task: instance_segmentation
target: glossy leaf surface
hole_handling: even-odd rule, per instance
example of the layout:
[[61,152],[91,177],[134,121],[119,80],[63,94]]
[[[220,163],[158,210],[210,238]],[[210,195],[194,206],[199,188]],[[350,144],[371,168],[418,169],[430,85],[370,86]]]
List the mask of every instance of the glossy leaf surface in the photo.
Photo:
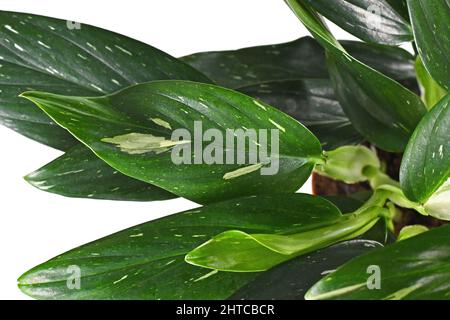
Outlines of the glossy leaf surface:
[[[316,161],[321,157],[321,147],[317,138],[298,122],[281,112],[248,96],[226,89],[210,85],[183,81],[158,81],[134,86],[109,96],[94,98],[69,97],[37,92],[29,92],[24,95],[34,102],[59,124],[88,146],[102,159],[115,169],[131,177],[141,180],[197,202],[204,203],[248,195],[279,192],[295,192],[308,178]],[[238,142],[229,148],[224,140],[235,141],[235,135],[226,133],[237,129],[266,130],[266,142],[261,135],[255,138],[265,144],[267,155],[259,158],[257,163],[250,163],[251,156],[259,142],[253,140],[242,148]],[[209,139],[212,143],[203,142],[203,132],[209,129],[216,129]],[[237,156],[244,156],[245,164],[238,164]],[[215,154],[218,158],[208,159],[210,154]],[[171,136],[178,129],[176,138]]]

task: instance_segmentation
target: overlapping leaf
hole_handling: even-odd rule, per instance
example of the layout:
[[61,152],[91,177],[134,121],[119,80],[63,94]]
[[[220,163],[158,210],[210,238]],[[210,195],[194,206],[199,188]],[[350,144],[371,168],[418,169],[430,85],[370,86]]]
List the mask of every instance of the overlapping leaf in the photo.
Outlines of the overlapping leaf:
[[402,162],[400,178],[404,193],[412,200],[420,203],[424,203],[450,178],[450,158],[449,154],[450,150],[450,95],[447,95],[426,115],[417,128],[408,145]]
[[[204,73],[219,84],[236,89],[276,107],[287,113],[307,126],[319,139],[325,148],[330,150],[342,145],[355,144],[362,141],[361,136],[356,132],[337,101],[326,68],[326,63],[324,49],[314,40],[309,37],[304,37],[291,42],[279,44],[246,48],[229,51],[199,53],[187,56],[182,59]],[[371,45],[360,42],[348,41],[341,41],[342,45],[355,57],[379,71],[399,81],[408,82],[413,86],[415,82],[414,59],[408,52],[399,48]]]
[[154,80],[177,79],[205,82],[209,81],[204,75],[182,62],[155,48],[140,42],[118,34],[88,25],[82,24],[79,29],[71,27],[66,20],[20,13],[1,11],[0,16],[2,23],[0,27],[0,57],[2,68],[0,75],[0,86],[2,91],[0,97],[0,122],[20,133],[43,143],[66,151],[77,142],[71,135],[56,125],[41,111],[36,109],[30,102],[17,98],[20,93],[31,90],[39,90],[68,95],[92,96],[110,93],[133,84]]
[[[376,207],[371,207],[358,214],[339,215],[333,220],[321,226],[312,226],[306,221],[301,220],[295,225],[275,233],[263,233],[252,234],[239,230],[226,231],[216,236],[190,252],[186,256],[186,261],[194,265],[221,271],[242,272],[252,272],[265,271],[296,256],[302,255],[327,246],[362,235],[376,224],[379,216],[380,208]],[[328,214],[326,210],[318,210],[319,217]]]
[[383,44],[394,45],[409,41],[413,39],[411,28],[401,15],[389,5],[388,1],[382,0],[304,0],[322,15],[350,33],[365,41]]
[[[270,195],[231,200],[188,211],[133,227],[75,249],[61,255],[32,269],[19,278],[19,286],[26,294],[39,299],[225,299],[257,275],[250,273],[235,273],[215,272],[202,268],[191,266],[184,261],[185,254],[211,237],[230,228],[237,228],[250,233],[258,232],[265,233],[290,228],[300,220],[306,222],[312,227],[331,221],[339,217],[339,212],[336,207],[327,201],[320,198],[301,194],[290,195]],[[70,290],[67,285],[71,280],[70,266],[77,266],[81,276],[79,290]],[[326,214],[318,215],[318,211]]]
[[371,142],[388,151],[403,151],[411,134],[422,117],[426,113],[426,109],[419,97],[398,83],[373,69],[351,56],[332,35],[315,12],[302,0],[286,0],[290,7],[299,18],[328,52],[328,65],[338,98],[344,110],[357,130]]
[[[450,274],[450,226],[445,226],[421,234],[389,246],[376,250],[352,260],[314,285],[308,292],[306,296],[307,299],[359,299],[363,300],[370,299],[421,300],[425,299],[438,300],[450,300],[449,292]],[[374,276],[379,277],[379,284],[378,288],[373,288],[376,280]]]
[[449,92],[450,90],[450,2],[441,0],[407,0],[416,43],[418,48],[419,53],[426,68],[436,81]]
[[70,197],[83,197],[95,199],[142,201],[150,201],[172,199],[175,195],[157,187],[124,175],[111,167],[102,160],[96,156],[93,152],[83,145],[80,144],[75,146],[63,155],[36,171],[26,176],[25,179],[34,186],[41,190],[58,194]]
[[338,244],[322,250],[319,250],[311,254],[293,259],[259,275],[252,281],[232,295],[229,299],[236,300],[303,300],[305,294],[309,288],[323,277],[324,275],[333,271],[351,259],[361,255],[381,246],[378,242],[367,240],[353,240]]
[[[112,95],[94,98],[69,97],[37,92],[29,92],[24,95],[34,102],[58,123],[87,145],[102,159],[115,169],[129,176],[160,187],[176,194],[198,202],[205,203],[240,196],[279,192],[294,192],[307,180],[316,162],[321,156],[320,143],[305,127],[285,114],[259,101],[234,91],[210,85],[183,81],[158,81],[134,86]],[[237,142],[230,147],[225,140],[236,142],[231,130],[267,129],[266,142],[260,134],[255,138],[248,139],[244,149]],[[259,142],[263,144],[268,154],[258,158],[256,163],[249,163]],[[202,143],[202,133],[209,129],[216,129],[208,142]],[[176,141],[171,139],[175,129],[182,129],[178,133],[189,137],[178,137]],[[236,160],[238,155],[244,159],[244,164]],[[204,159],[203,154],[211,155],[211,160]],[[170,149],[178,145],[186,148]],[[178,160],[173,160],[173,149]],[[260,170],[271,170],[262,175]],[[203,129],[195,129],[199,123]],[[199,136],[195,136],[197,131],[202,131]]]

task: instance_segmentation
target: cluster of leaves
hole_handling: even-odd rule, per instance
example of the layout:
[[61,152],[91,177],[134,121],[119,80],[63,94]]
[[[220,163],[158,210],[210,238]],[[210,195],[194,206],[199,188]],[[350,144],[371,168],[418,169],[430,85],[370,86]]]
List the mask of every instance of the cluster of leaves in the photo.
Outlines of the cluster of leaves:
[[[450,220],[450,139],[450,74],[448,59],[450,52],[450,6],[441,0],[335,0],[285,0],[313,36],[287,43],[249,48],[233,51],[199,53],[177,59],[138,41],[88,25],[76,30],[67,29],[66,21],[20,13],[0,12],[0,122],[25,136],[64,151],[64,155],[25,177],[36,188],[65,196],[130,201],[150,201],[184,197],[204,206],[136,226],[64,253],[26,272],[19,280],[20,290],[38,299],[304,299],[394,299],[449,298],[450,265],[449,226],[429,231],[416,225],[403,230],[396,243],[388,229],[394,217],[395,205],[446,220]],[[280,130],[279,173],[265,177],[253,169],[237,175],[246,165],[216,164],[176,165],[171,161],[172,131],[181,127],[193,134],[195,121],[201,121],[205,129],[247,128]],[[368,182],[374,190],[368,197],[324,198],[296,193],[313,171],[347,183]],[[386,175],[374,150],[358,145],[364,141],[390,152],[404,152],[399,183]],[[364,41],[337,41],[326,27],[324,16]],[[382,288],[370,291],[366,284],[370,264],[380,266]],[[73,290],[67,284],[71,265],[81,269],[81,287]],[[419,52],[415,56],[396,46],[411,41]]]

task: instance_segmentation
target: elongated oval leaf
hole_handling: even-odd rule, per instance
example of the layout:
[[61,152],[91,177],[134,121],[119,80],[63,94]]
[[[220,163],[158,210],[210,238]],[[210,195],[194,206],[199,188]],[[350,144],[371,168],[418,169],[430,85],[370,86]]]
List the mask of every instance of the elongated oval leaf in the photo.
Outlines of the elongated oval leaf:
[[329,31],[316,13],[302,1],[296,0],[286,0],[293,11],[311,32],[318,41],[324,46],[328,53],[328,63],[338,98],[344,110],[357,130],[372,143],[388,151],[403,151],[414,129],[426,112],[426,108],[418,96],[395,81],[375,70],[351,56],[333,36]]
[[450,92],[450,5],[449,1],[435,0],[408,0],[408,5],[412,24],[414,31],[414,35],[421,58],[426,68],[436,81],[444,88]]
[[409,41],[413,38],[411,28],[401,15],[396,11],[384,0],[304,0],[322,15],[350,33],[367,42],[371,42],[383,44],[394,45]]
[[407,197],[415,202],[424,203],[447,181],[450,176],[450,158],[449,154],[450,150],[450,95],[447,95],[426,115],[419,125],[411,138],[402,161],[400,177],[402,187]]
[[124,175],[108,165],[85,146],[79,144],[68,151],[63,155],[52,162],[25,177],[28,182],[37,188],[41,190],[70,197],[76,197],[96,199],[139,201],[146,201],[165,200],[175,198],[176,196],[160,188]]
[[204,75],[182,62],[159,50],[143,43],[118,34],[88,25],[82,24],[79,29],[65,20],[14,12],[0,11],[0,64],[2,65],[0,75],[0,123],[30,138],[59,149],[66,150],[77,143],[70,134],[56,125],[41,111],[35,108],[30,102],[17,98],[20,93],[31,90],[39,90],[68,95],[94,96],[113,92],[133,84],[154,80],[177,79],[210,82]]
[[[176,194],[198,202],[205,203],[227,198],[266,193],[296,191],[308,178],[317,159],[321,157],[320,142],[302,125],[282,112],[242,94],[226,89],[205,84],[180,81],[158,81],[134,86],[109,96],[94,98],[69,97],[37,92],[30,92],[24,95],[34,102],[62,126],[87,145],[102,159],[117,170],[131,177],[153,184]],[[266,144],[267,159],[259,159],[259,163],[250,164],[250,156],[254,153],[250,147],[251,143],[259,144],[254,141],[242,148],[232,133],[238,128],[244,133],[249,129],[269,131],[264,142],[259,134],[255,139]],[[203,130],[216,129],[212,144],[203,141]],[[212,145],[218,158],[204,159],[203,146],[206,150]],[[171,140],[173,132],[184,135],[184,142]],[[237,162],[236,155],[245,156],[243,164]],[[186,148],[169,149],[178,144]],[[260,170],[267,170],[264,176]]]
[[293,259],[257,276],[257,277],[230,297],[230,300],[303,300],[305,294],[309,288],[323,277],[324,275],[333,271],[351,259],[361,255],[381,246],[378,242],[367,240],[352,240],[317,251],[307,256],[303,256]]
[[[211,205],[177,214],[130,228],[65,253],[34,268],[20,277],[19,286],[22,291],[35,298],[42,299],[225,299],[256,276],[253,274],[216,272],[192,266],[184,262],[185,254],[209,238],[228,229],[239,227],[248,232],[272,232],[279,229],[289,228],[298,221],[308,221],[312,224],[320,224],[339,217],[339,211],[331,203],[318,197],[300,194],[290,195],[271,195],[237,199]],[[70,289],[72,270],[77,267],[80,274],[80,290]],[[318,210],[327,212],[322,217],[317,214]]]
[[[450,226],[445,226],[421,234],[414,237],[374,251],[354,259],[320,281],[311,288],[306,295],[306,299],[359,299],[363,300],[370,299],[376,300],[381,299],[410,300],[433,299],[440,299],[445,300],[450,299],[448,285],[450,281]],[[374,279],[379,277],[377,287]]]

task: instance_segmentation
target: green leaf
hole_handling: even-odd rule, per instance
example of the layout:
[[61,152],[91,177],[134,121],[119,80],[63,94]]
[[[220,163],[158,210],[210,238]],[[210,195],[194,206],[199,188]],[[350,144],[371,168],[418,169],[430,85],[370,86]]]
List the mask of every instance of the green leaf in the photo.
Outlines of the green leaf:
[[446,182],[450,176],[450,158],[449,154],[450,150],[450,93],[438,103],[422,120],[412,136],[404,155],[401,166],[400,179],[402,187],[406,196],[413,201],[424,204]]
[[182,62],[148,45],[113,32],[83,24],[80,29],[69,29],[67,21],[46,17],[14,12],[0,11],[0,65],[1,63],[0,82],[1,95],[0,102],[0,123],[28,137],[50,146],[63,150],[67,150],[78,142],[63,129],[59,127],[40,110],[35,108],[30,102],[18,97],[21,92],[32,90],[41,90],[66,95],[97,96],[113,92],[133,84],[154,80],[177,79],[210,82],[204,75]]
[[[231,200],[206,206],[145,223],[114,234],[67,252],[32,269],[19,278],[19,288],[27,294],[37,299],[225,299],[257,275],[249,273],[237,273],[213,272],[184,263],[184,255],[208,239],[226,230],[238,227],[247,232],[253,233],[258,232],[265,233],[287,228],[300,221],[309,219],[310,223],[319,224],[339,216],[339,211],[329,202],[320,198],[302,194],[270,195]],[[71,290],[66,286],[72,274],[67,270],[71,266],[77,266],[81,273],[79,290]],[[316,219],[318,209],[330,212],[327,216]]]
[[350,184],[367,181],[368,177],[364,174],[364,170],[370,167],[377,169],[381,169],[381,164],[375,152],[364,146],[344,146],[337,149],[325,153],[326,159],[325,163],[316,167],[316,172],[322,175]]
[[336,97],[330,80],[326,79],[306,79],[302,80],[292,80],[263,83],[256,86],[243,87],[239,89],[243,93],[256,98],[270,105],[274,106],[299,121],[314,133],[320,141],[323,147],[328,150],[332,150],[343,145],[351,145],[360,143],[363,139],[360,134],[356,131],[343,111]]
[[[382,299],[429,300],[445,300],[450,298],[448,287],[450,280],[450,244],[449,240],[450,226],[445,226],[421,234],[409,239],[376,250],[352,260],[331,274],[321,280],[310,289],[306,295],[306,299],[342,299],[363,300],[370,299],[377,300]],[[374,285],[374,278],[378,275],[380,276],[379,289],[373,288],[369,289],[367,284]]]
[[431,76],[425,68],[420,57],[417,57],[416,66],[417,78],[419,82],[422,95],[422,99],[427,107],[429,109],[433,108],[448,92],[442,88]]
[[286,0],[290,7],[315,37],[327,49],[329,70],[335,87],[338,98],[345,112],[356,129],[368,140],[379,147],[388,151],[397,152],[403,151],[411,134],[422,117],[426,113],[426,109],[419,97],[395,81],[375,70],[351,56],[337,41],[329,31],[316,13],[302,1],[296,0]]
[[220,85],[234,89],[238,89],[242,87],[253,86],[263,83],[279,81],[303,79],[323,79],[328,78],[328,71],[324,63],[325,59],[324,51],[320,45],[310,37],[304,37],[293,41],[285,43],[252,47],[235,50],[197,53],[180,58],[182,60],[203,73]]
[[425,232],[429,231],[429,230],[426,226],[420,225],[410,225],[402,228],[400,232],[398,237],[398,241],[400,241],[408,239]]
[[446,90],[450,92],[450,4],[448,1],[436,0],[408,0],[408,5],[416,43],[422,60],[425,67],[435,80]]
[[[334,220],[326,220],[324,224],[312,227],[308,221],[301,220],[297,223],[302,227],[291,226],[276,233],[266,234],[252,234],[239,230],[233,230],[222,233],[188,253],[185,258],[187,262],[194,265],[215,270],[238,272],[250,272],[265,271],[280,263],[291,259],[296,256],[308,253],[342,241],[356,237],[368,231],[377,222],[380,211],[380,207],[371,207],[358,214],[334,215]],[[315,211],[318,217],[326,217],[329,213],[329,208]]]
[[309,288],[326,274],[336,269],[351,259],[381,246],[378,242],[366,240],[352,240],[317,251],[306,256],[299,257],[275,267],[270,270],[259,275],[252,281],[232,295],[229,299],[236,300],[303,300],[305,294]]
[[[94,98],[69,97],[37,92],[28,92],[24,96],[33,101],[63,127],[88,146],[102,159],[115,169],[129,176],[157,186],[176,194],[201,203],[211,202],[239,196],[279,192],[287,193],[294,192],[307,180],[315,164],[321,157],[320,143],[309,131],[296,121],[283,113],[254,99],[234,91],[210,85],[183,81],[158,81],[134,86],[109,96]],[[256,153],[246,144],[245,150],[237,143],[228,148],[223,139],[228,136],[227,141],[237,140],[229,130],[242,129],[270,130],[267,136],[267,156],[259,157],[258,163],[251,164],[249,160]],[[202,142],[202,133],[209,129],[216,129],[212,143]],[[207,150],[217,155],[210,164],[203,162],[201,151],[208,155]],[[236,154],[245,158],[243,164],[236,161]],[[180,135],[171,139],[174,132],[183,136],[185,141],[180,141]],[[220,164],[228,156],[232,164]],[[261,133],[257,139],[263,143]],[[275,133],[280,134],[277,142]]]
[[98,157],[90,150],[83,145],[79,144],[66,152],[66,153],[52,162],[25,177],[28,182],[37,188],[41,190],[70,197],[76,197],[97,199],[137,201],[150,201],[172,199],[176,196],[160,188],[126,176],[115,170]]
[[[319,139],[327,150],[331,150],[343,145],[356,144],[362,141],[361,136],[357,133],[344,113],[335,96],[333,87],[329,80],[324,50],[313,38],[305,37],[286,43],[260,46],[227,51],[209,52],[199,53],[184,57],[182,59],[204,73],[219,84],[224,86],[233,88],[278,108],[287,113],[307,126]],[[406,51],[400,48],[365,44],[361,42],[349,41],[342,41],[341,44],[354,56],[379,71],[400,81],[415,83],[414,57]]]
[[332,1],[326,0],[303,0],[318,12],[345,30],[359,38],[367,42],[371,42],[390,45],[396,45],[404,42],[411,41],[413,37],[411,28],[401,15],[396,11],[384,0],[336,0]]
[[387,3],[398,13],[402,16],[405,21],[408,21],[409,25],[410,23],[410,19],[408,9],[407,0],[386,0]]

